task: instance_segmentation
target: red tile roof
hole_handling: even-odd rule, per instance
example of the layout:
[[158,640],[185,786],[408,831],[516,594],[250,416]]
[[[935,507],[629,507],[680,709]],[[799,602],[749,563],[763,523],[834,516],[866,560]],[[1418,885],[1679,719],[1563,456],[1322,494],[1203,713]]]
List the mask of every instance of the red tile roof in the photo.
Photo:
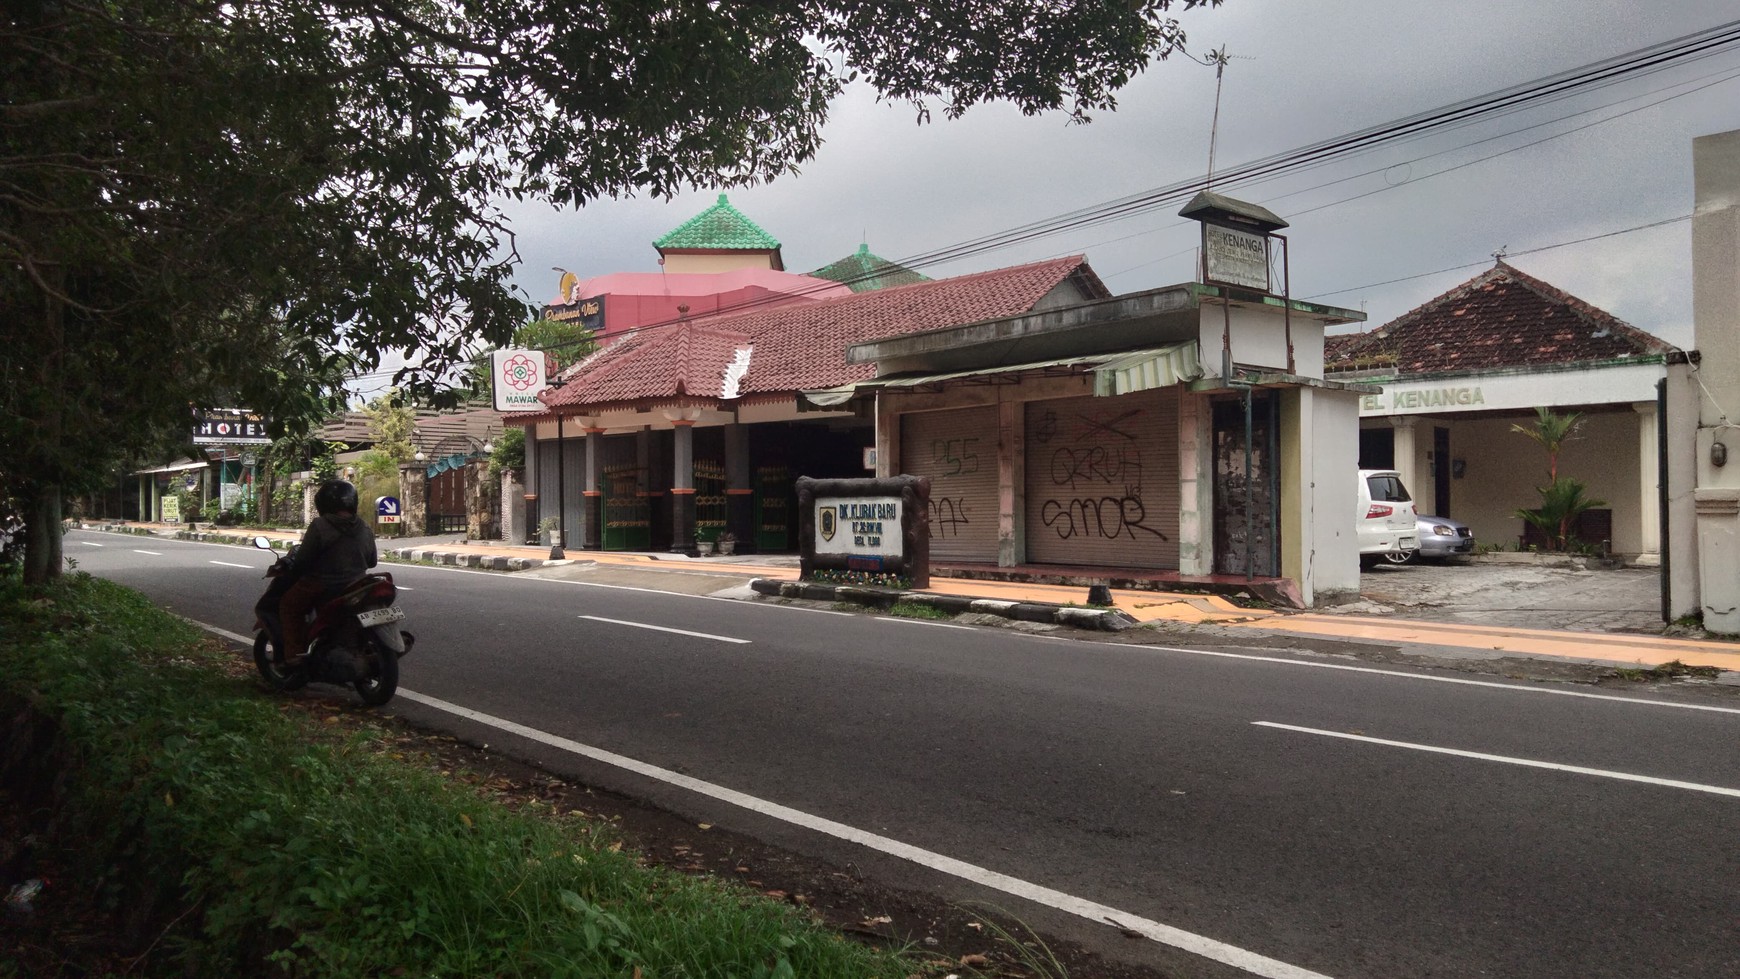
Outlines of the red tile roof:
[[1672,345],[1522,271],[1501,260],[1491,269],[1366,334],[1326,337],[1325,357],[1327,373],[1370,372],[1393,375],[1461,373],[1638,358],[1666,353]]
[[884,289],[814,302],[763,309],[630,332],[570,369],[559,388],[545,393],[544,400],[555,408],[584,409],[689,396],[720,398],[725,368],[742,348],[753,347],[748,371],[739,385],[739,396],[781,394],[836,385],[873,376],[874,365],[849,365],[844,361],[847,346],[871,340],[1026,313],[1058,285],[1074,280],[1090,299],[1110,295],[1080,255],[1016,267]]

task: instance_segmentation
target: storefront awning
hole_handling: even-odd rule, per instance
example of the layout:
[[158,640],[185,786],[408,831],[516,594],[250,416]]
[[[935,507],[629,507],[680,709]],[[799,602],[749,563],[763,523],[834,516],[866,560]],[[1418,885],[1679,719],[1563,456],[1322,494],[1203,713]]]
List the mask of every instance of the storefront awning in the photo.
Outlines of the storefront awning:
[[179,472],[195,469],[203,469],[211,464],[207,461],[188,461],[135,471],[131,475],[138,476]]
[[1100,365],[1094,371],[1096,396],[1109,397],[1166,387],[1200,378],[1204,374],[1200,361],[1199,346],[1196,341],[1188,341],[1152,350],[1135,352]]
[[855,396],[883,389],[911,388],[953,380],[1090,365],[1094,365],[1096,395],[1109,396],[1166,386],[1202,376],[1196,340],[1113,355],[1103,354],[1080,355],[1037,362],[992,366],[941,373],[880,378],[824,389],[800,392],[804,399],[817,406],[831,407],[843,404]]

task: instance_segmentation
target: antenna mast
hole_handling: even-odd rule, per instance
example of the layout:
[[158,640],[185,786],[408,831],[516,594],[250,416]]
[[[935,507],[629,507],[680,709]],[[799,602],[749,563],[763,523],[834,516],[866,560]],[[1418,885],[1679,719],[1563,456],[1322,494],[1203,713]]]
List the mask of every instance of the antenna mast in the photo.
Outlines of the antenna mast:
[[1223,74],[1229,60],[1225,44],[1217,50],[1211,50],[1204,59],[1204,64],[1213,64],[1216,68],[1216,90],[1211,130],[1207,172],[1204,189],[1211,189],[1214,169],[1214,162],[1218,125],[1218,120]]

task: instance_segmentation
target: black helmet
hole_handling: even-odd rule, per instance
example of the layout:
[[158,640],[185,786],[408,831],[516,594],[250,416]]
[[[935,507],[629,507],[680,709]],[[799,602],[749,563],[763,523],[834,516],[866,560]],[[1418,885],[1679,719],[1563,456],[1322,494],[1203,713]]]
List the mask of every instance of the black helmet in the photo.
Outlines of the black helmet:
[[349,481],[339,480],[332,480],[323,484],[316,493],[314,499],[315,508],[320,515],[328,516],[341,511],[353,513],[357,512],[358,494],[356,489]]

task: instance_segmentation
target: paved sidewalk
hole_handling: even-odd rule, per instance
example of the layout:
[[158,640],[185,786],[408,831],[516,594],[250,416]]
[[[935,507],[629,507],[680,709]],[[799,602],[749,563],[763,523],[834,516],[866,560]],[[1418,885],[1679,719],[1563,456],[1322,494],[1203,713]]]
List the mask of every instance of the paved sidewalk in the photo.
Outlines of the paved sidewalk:
[[[1018,619],[1113,630],[1139,623],[1175,630],[1208,629],[1220,637],[1248,636],[1251,641],[1288,636],[1382,644],[1407,649],[1484,657],[1517,656],[1633,668],[1652,668],[1673,662],[1728,671],[1722,680],[1740,682],[1740,643],[1641,634],[1532,628],[1512,625],[1413,620],[1380,615],[1244,608],[1219,595],[1113,589],[1111,610],[1086,608],[1087,590],[1081,587],[934,577],[929,588],[900,593],[901,599],[922,602],[953,612],[983,612]],[[566,550],[563,560],[551,560],[549,548],[450,537],[379,538],[380,551],[402,560],[513,571],[600,568],[634,569],[645,573],[698,573],[738,579],[763,594],[881,605],[894,599],[886,590],[799,583],[796,555],[762,555],[691,557],[677,553],[634,553]],[[275,540],[299,540],[300,531],[243,531],[231,527],[198,531],[197,538],[244,538],[260,532]],[[112,528],[135,533],[186,535],[185,529],[162,525],[130,523]],[[111,529],[110,525],[92,524],[89,529]]]

